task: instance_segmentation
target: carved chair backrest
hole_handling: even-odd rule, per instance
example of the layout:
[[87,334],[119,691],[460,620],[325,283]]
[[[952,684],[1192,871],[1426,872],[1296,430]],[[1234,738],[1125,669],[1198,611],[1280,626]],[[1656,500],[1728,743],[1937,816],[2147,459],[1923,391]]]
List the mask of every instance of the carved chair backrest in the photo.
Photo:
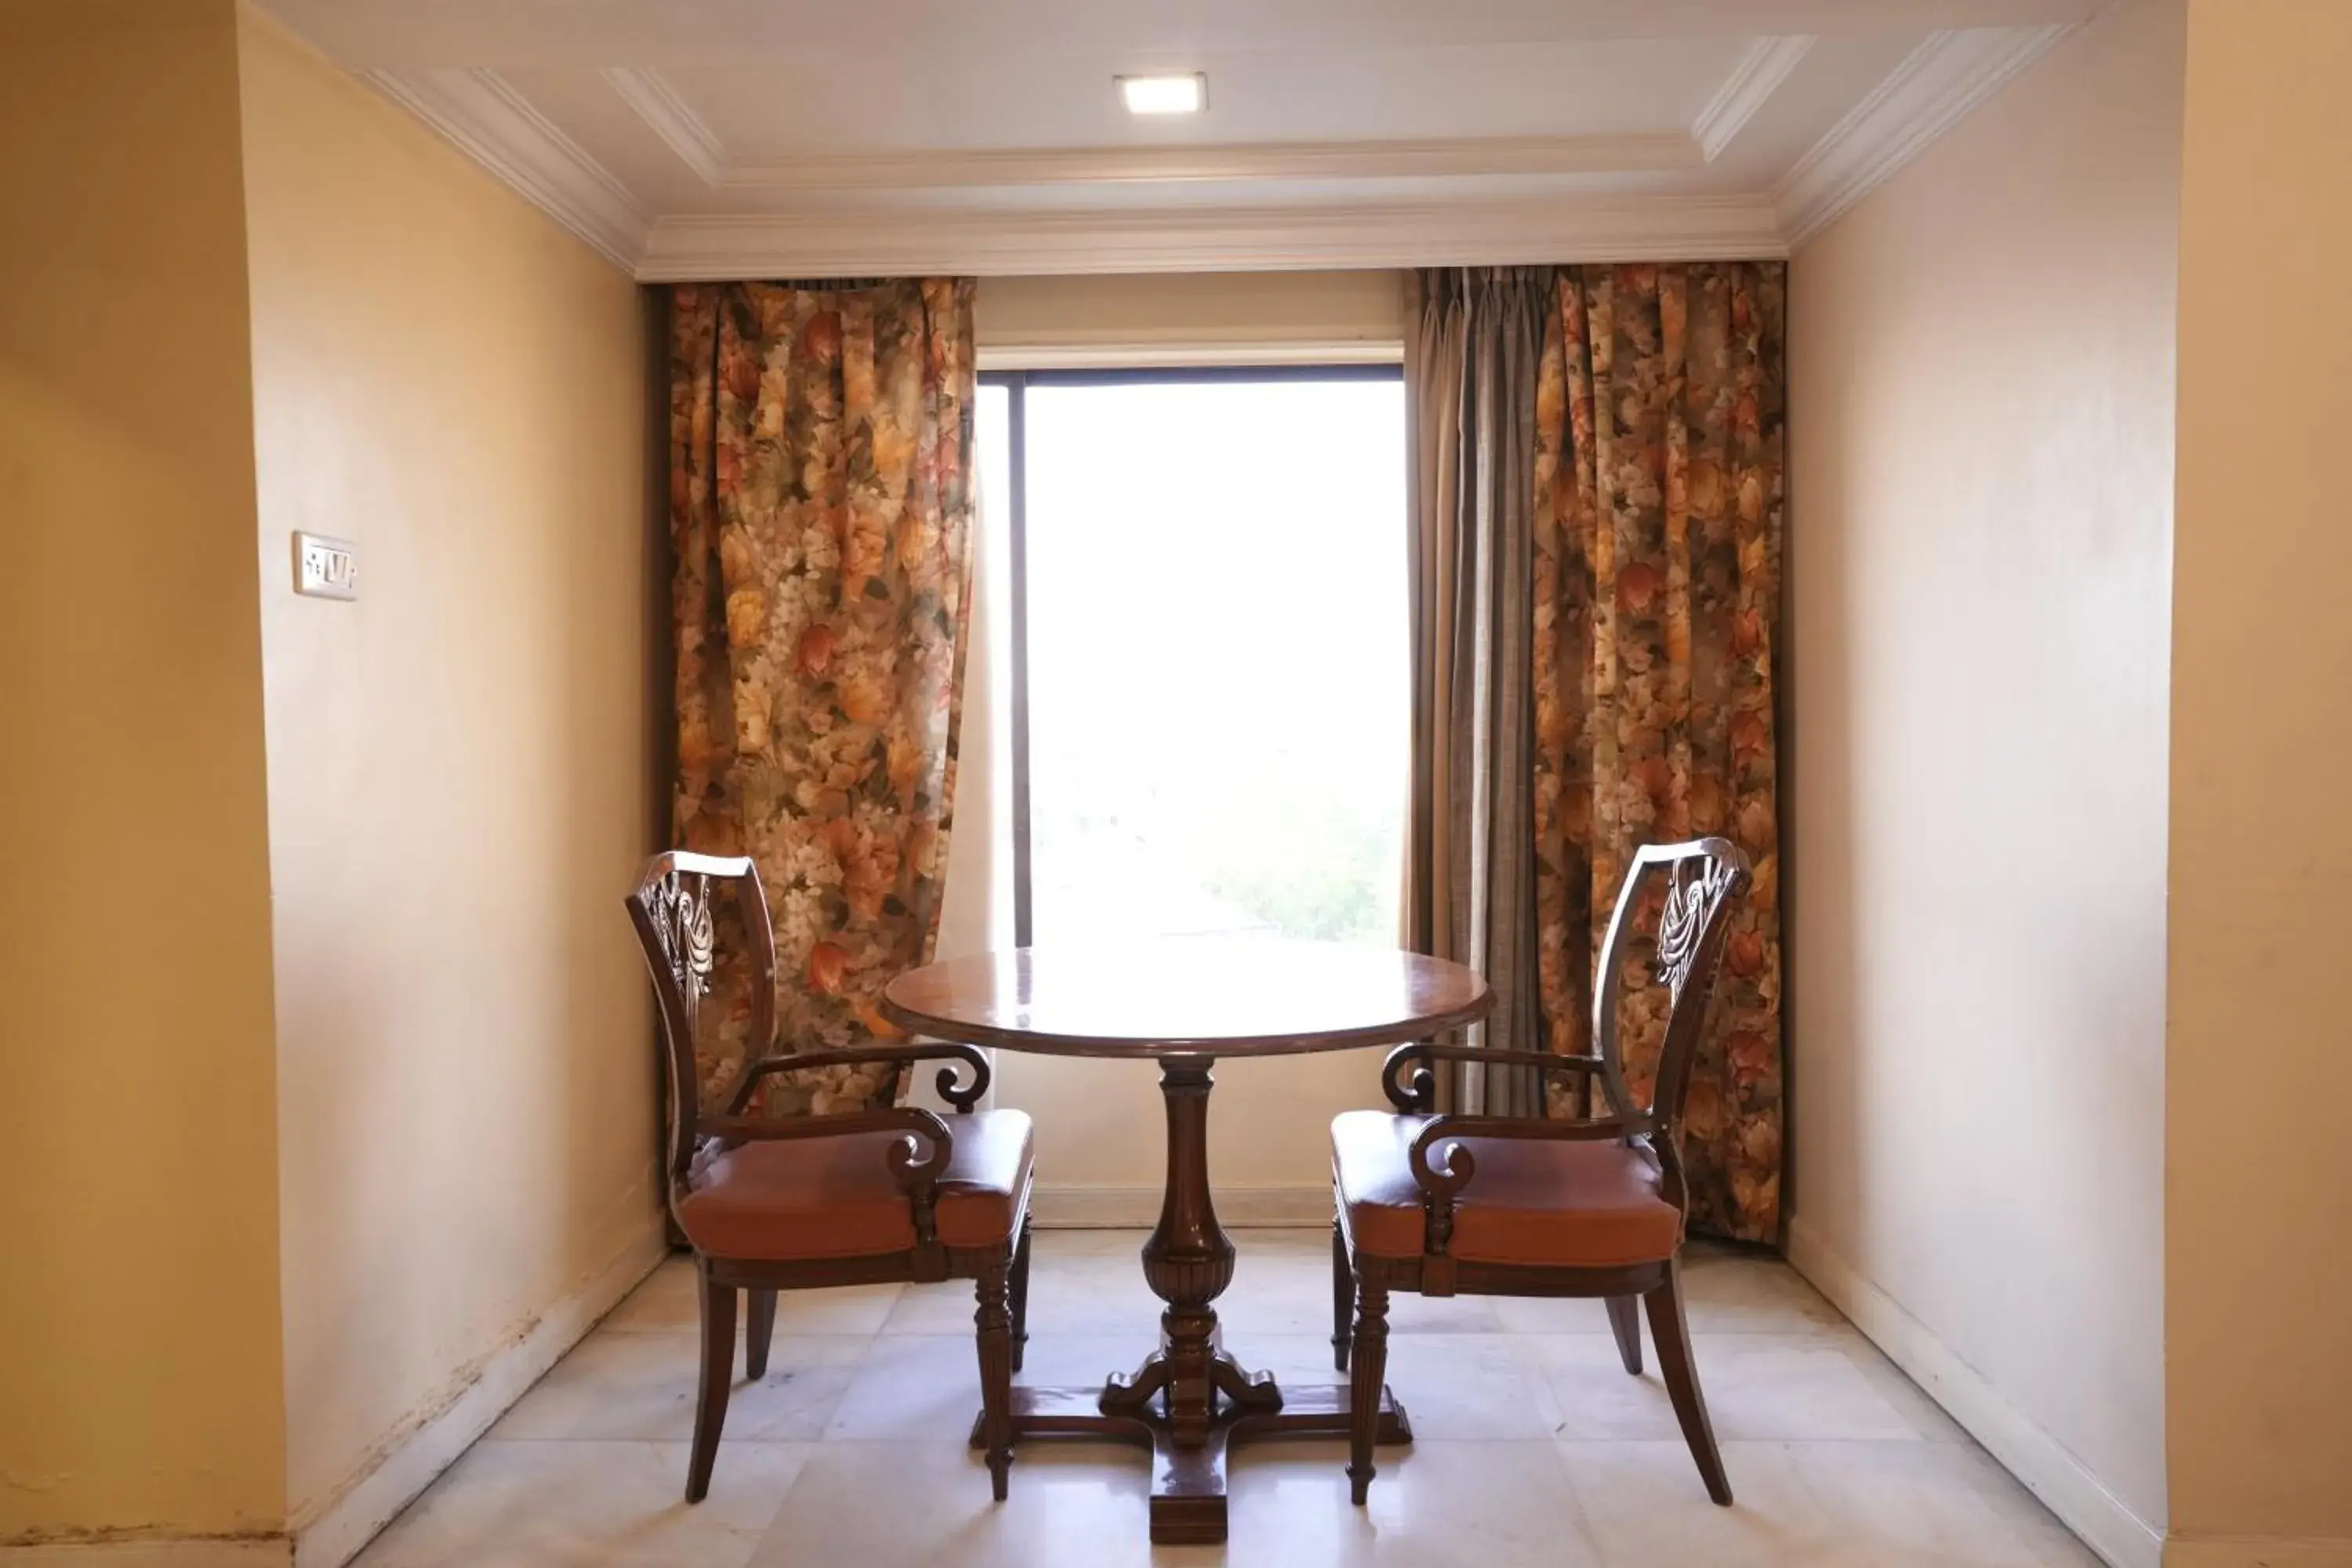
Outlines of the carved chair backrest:
[[667,1157],[673,1186],[687,1178],[696,1149],[700,1091],[696,1053],[699,1006],[710,987],[722,915],[719,899],[731,898],[747,952],[750,1016],[747,1061],[757,1062],[772,1049],[775,1028],[775,952],[767,901],[756,868],[748,858],[723,858],[670,850],[649,860],[635,889],[625,899],[656,993],[670,1103]]
[[1750,876],[1737,847],[1725,838],[1710,837],[1684,843],[1643,846],[1628,867],[1604,941],[1595,985],[1593,1035],[1612,1110],[1617,1115],[1639,1114],[1625,1079],[1619,1015],[1624,986],[1625,952],[1652,879],[1663,877],[1654,961],[1654,980],[1668,992],[1669,1008],[1650,1105],[1646,1109],[1658,1124],[1660,1143],[1678,1152],[1685,1099],[1735,905],[1749,885]]

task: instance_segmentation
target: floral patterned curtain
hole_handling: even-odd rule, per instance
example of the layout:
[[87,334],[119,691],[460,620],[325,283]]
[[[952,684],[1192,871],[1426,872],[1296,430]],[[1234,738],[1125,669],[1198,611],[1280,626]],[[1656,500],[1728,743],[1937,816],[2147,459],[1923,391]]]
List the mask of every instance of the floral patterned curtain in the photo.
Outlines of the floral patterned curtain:
[[[675,839],[690,850],[751,856],[768,889],[777,950],[779,1049],[816,1051],[892,1031],[875,1007],[883,984],[932,954],[950,824],[970,577],[974,373],[971,279],[921,279],[848,285],[719,284],[677,287],[672,300],[671,495],[678,732]],[[705,1104],[727,1089],[749,1049],[744,975],[721,973],[704,1012],[717,1026],[698,1048]],[[897,1086],[878,1069],[832,1068],[772,1081],[766,1110],[841,1111],[892,1097]]]
[[[1535,524],[1535,800],[1538,991],[1549,1047],[1574,1053],[1588,1049],[1592,967],[1630,852],[1641,843],[1721,834],[1738,845],[1754,868],[1754,890],[1734,918],[1710,1035],[1695,1068],[1686,1106],[1695,1220],[1717,1235],[1763,1241],[1779,1237],[1782,1093],[1774,677],[1783,511],[1783,263],[1567,268],[1558,271],[1537,374]],[[1621,1041],[1636,1099],[1645,1098],[1665,1025],[1665,995],[1649,983],[1649,952],[1629,952]]]

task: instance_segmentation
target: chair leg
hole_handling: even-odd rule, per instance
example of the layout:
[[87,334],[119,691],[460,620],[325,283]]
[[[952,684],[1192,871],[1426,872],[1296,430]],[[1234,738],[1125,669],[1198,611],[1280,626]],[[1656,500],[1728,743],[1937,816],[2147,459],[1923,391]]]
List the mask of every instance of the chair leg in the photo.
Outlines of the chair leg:
[[733,1373],[738,1291],[736,1288],[713,1282],[707,1259],[698,1258],[701,1329],[701,1371],[686,1494],[688,1502],[699,1502],[707,1496],[718,1443],[723,1427]]
[[1353,1503],[1364,1505],[1375,1470],[1373,1460],[1385,1371],[1388,1289],[1369,1279],[1360,1279],[1357,1286],[1357,1311],[1350,1353],[1350,1462],[1348,1469]]
[[770,1357],[778,1293],[772,1289],[751,1289],[747,1291],[748,1304],[745,1331],[745,1369],[747,1379],[755,1382],[764,1377]]
[[1626,1373],[1638,1376],[1642,1371],[1642,1353],[1638,1310],[1639,1298],[1628,1296],[1608,1298],[1605,1302],[1609,1319]]
[[1669,1264],[1666,1281],[1645,1296],[1648,1316],[1661,1372],[1682,1430],[1713,1502],[1728,1507],[1733,1500],[1698,1383],[1684,1310],[1677,1258]]
[[1032,1248],[1032,1224],[1024,1217],[1013,1258],[1010,1281],[1010,1301],[1012,1348],[1011,1369],[1017,1373],[1023,1369],[1027,1337],[1027,1313]]
[[1349,1369],[1350,1339],[1350,1310],[1354,1291],[1353,1273],[1339,1221],[1335,1217],[1332,1226],[1332,1265],[1333,1331],[1331,1338],[1335,1368],[1343,1373]]
[[977,1307],[975,1316],[982,1399],[983,1438],[995,1500],[1006,1500],[1011,1458],[1011,1405],[1013,1349],[1010,1304],[1010,1261],[995,1261],[982,1269],[976,1282]]

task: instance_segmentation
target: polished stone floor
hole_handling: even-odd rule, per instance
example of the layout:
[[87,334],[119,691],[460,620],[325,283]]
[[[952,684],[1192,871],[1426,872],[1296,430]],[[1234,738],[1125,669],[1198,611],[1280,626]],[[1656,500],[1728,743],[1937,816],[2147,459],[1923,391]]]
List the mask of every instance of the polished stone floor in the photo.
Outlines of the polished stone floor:
[[[1635,1379],[1622,1371],[1599,1303],[1395,1298],[1389,1378],[1417,1427],[1412,1448],[1384,1451],[1368,1508],[1349,1505],[1343,1446],[1321,1441],[1250,1446],[1236,1457],[1228,1545],[1150,1549],[1145,1535],[1146,1468],[1139,1450],[1035,1443],[1020,1451],[1006,1504],[990,1501],[985,1470],[961,1443],[978,1402],[969,1286],[880,1287],[783,1298],[767,1377],[735,1390],[709,1500],[697,1508],[681,1503],[696,1365],[693,1276],[673,1258],[541,1382],[358,1560],[361,1568],[438,1564],[689,1568],[1116,1567],[1131,1564],[2094,1564],[2096,1560],[1811,1289],[1777,1259],[1694,1249],[1686,1270],[1696,1357],[1738,1504],[1726,1510],[1708,1504],[1654,1369]],[[1088,1382],[1140,1359],[1158,1321],[1136,1260],[1139,1232],[1038,1232],[1025,1381]],[[1237,1279],[1222,1303],[1229,1349],[1287,1379],[1329,1381],[1328,1237],[1319,1231],[1244,1231]]]

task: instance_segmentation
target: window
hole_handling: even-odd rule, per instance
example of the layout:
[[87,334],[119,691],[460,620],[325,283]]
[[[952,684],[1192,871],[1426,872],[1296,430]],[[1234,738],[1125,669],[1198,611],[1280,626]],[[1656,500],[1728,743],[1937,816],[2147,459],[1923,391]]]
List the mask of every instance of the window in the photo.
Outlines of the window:
[[1409,741],[1403,395],[1392,365],[1199,371],[1007,373],[984,376],[978,430],[991,515],[1010,524],[1013,921],[1020,944],[1232,930],[1390,944],[1397,940]]

